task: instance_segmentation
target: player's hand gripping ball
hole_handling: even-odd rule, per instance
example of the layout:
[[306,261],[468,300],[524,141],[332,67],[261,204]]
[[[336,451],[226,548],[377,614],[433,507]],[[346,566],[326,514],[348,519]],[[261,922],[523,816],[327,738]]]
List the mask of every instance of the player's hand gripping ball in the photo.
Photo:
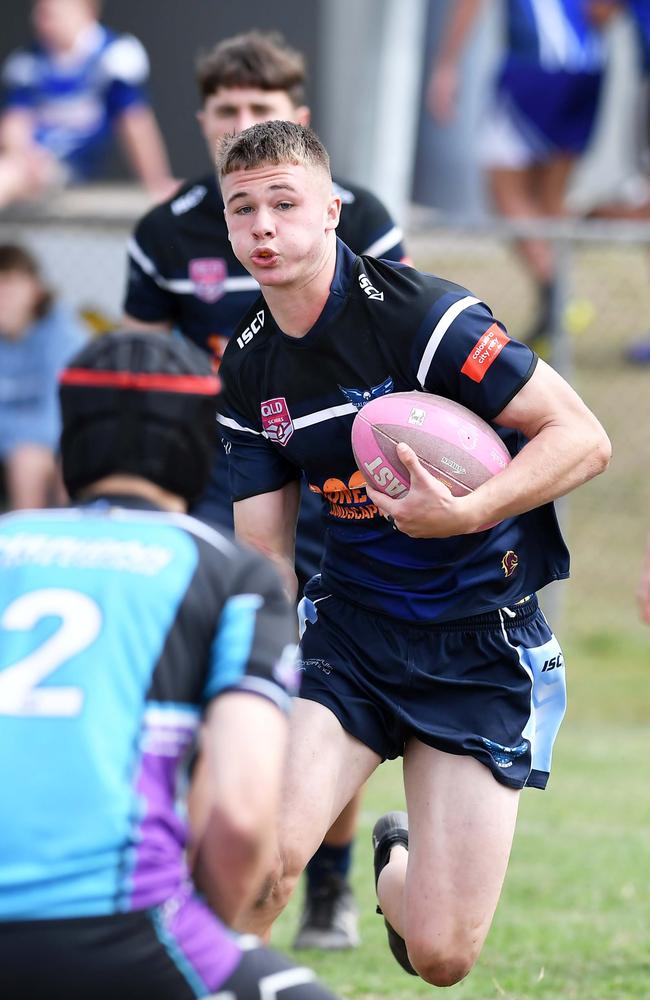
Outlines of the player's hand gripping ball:
[[466,407],[438,395],[413,391],[386,395],[370,401],[356,415],[352,428],[352,446],[357,464],[370,486],[392,498],[401,499],[408,494],[410,483],[409,473],[398,457],[397,444],[404,442],[411,447],[426,470],[447,487],[454,496],[466,495],[506,467],[511,459],[509,452],[493,428]]

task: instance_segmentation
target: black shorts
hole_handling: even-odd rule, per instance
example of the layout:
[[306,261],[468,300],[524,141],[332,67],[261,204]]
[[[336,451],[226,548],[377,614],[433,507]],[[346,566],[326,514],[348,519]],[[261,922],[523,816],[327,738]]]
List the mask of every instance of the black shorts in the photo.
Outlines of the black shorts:
[[549,775],[553,743],[565,710],[566,696],[562,652],[534,596],[515,606],[460,620],[417,626],[379,616],[323,591],[318,576],[309,583],[298,612],[305,623],[301,641],[302,671],[300,697],[321,703],[336,715],[344,729],[386,759],[401,755],[410,737],[447,753],[470,755],[487,766],[499,782],[517,789],[527,785],[544,789]]
[[222,982],[202,985],[187,958],[168,941],[162,941],[155,919],[156,910],[102,917],[36,921],[0,922],[0,997],[4,1000],[194,1000],[201,997],[223,997],[229,1000],[265,1000],[272,997],[282,1000],[336,1000],[335,995],[316,982],[313,973],[306,968],[293,965],[281,955],[261,946],[257,938],[232,935],[238,950],[235,967]]

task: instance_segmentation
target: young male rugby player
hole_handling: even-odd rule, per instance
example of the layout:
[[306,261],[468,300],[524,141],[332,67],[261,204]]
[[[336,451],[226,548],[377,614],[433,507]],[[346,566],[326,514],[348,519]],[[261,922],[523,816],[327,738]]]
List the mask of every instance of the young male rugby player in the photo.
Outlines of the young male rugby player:
[[[569,385],[526,346],[511,339],[485,306],[462,287],[399,264],[357,256],[335,237],[341,202],[332,186],[327,153],[312,130],[286,121],[254,125],[224,142],[218,167],[233,252],[260,284],[263,293],[241,325],[255,334],[230,340],[221,367],[225,388],[219,416],[227,446],[236,530],[243,539],[291,563],[301,475],[321,497],[328,524],[322,571],[306,588],[300,695],[293,710],[278,859],[267,895],[250,914],[248,925],[262,932],[269,927],[332,820],[383,759],[403,755],[407,814],[389,813],[374,826],[375,878],[392,950],[404,968],[437,985],[451,985],[468,973],[481,949],[500,895],[515,826],[519,792],[526,784],[543,789],[549,775],[552,745],[565,707],[564,669],[544,670],[546,661],[562,662],[560,649],[534,597],[537,589],[568,574],[568,557],[551,502],[604,470],[610,457],[610,443],[599,422]],[[442,394],[467,406],[498,428],[514,457],[508,467],[467,497],[457,498],[423,470],[410,448],[399,446],[413,483],[406,499],[394,502],[364,485],[350,446],[350,426],[363,397],[414,389]],[[481,366],[473,361],[478,346],[487,358]]]

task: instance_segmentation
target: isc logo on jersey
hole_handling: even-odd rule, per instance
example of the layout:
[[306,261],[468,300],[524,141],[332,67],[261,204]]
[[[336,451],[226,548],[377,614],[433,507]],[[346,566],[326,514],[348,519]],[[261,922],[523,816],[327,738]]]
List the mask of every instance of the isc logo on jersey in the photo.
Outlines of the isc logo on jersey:
[[360,287],[368,297],[373,300],[384,301],[384,293],[375,288],[365,272],[361,272],[358,279]]
[[248,327],[236,338],[238,346],[242,349],[249,343],[251,342],[255,335],[263,328],[265,316],[263,309],[257,312],[255,317]]

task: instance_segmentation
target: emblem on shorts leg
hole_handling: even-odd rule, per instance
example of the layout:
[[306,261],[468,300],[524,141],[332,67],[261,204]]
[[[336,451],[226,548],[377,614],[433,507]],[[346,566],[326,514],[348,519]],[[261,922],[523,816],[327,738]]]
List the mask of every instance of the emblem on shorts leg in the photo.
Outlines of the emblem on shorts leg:
[[528,741],[524,740],[514,747],[510,747],[504,746],[482,736],[481,741],[489,752],[496,765],[502,769],[511,767],[515,760],[524,755],[528,750],[530,745]]
[[332,672],[332,667],[326,659],[318,658],[310,658],[298,661],[298,669],[304,671],[312,671],[317,670],[326,675],[330,675]]
[[507,578],[513,575],[517,570],[519,563],[519,556],[512,550],[508,550],[503,556],[501,562],[501,566],[505,576]]

